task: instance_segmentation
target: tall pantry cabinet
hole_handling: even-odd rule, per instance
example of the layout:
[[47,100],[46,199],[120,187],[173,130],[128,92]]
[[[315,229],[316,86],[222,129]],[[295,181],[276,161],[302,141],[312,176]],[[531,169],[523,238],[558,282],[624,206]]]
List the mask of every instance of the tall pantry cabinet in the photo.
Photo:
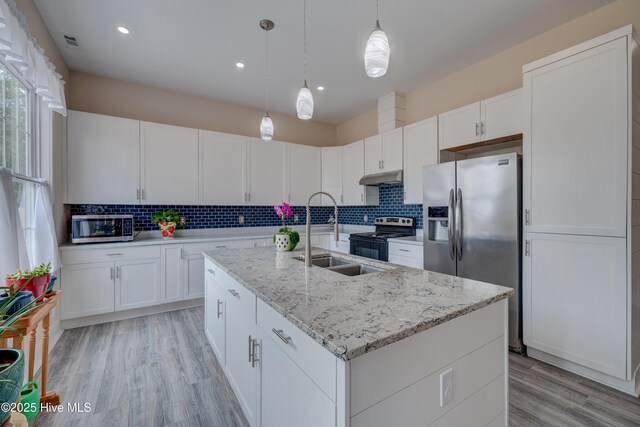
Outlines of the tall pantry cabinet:
[[637,34],[629,26],[524,66],[523,205],[524,214],[523,265],[523,336],[530,355],[634,395],[639,393],[637,370],[640,364],[640,65]]

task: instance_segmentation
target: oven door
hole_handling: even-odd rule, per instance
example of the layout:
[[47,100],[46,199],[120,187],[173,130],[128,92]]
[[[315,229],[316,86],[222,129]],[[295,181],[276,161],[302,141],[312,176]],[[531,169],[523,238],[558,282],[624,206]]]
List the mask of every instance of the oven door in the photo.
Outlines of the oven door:
[[350,239],[350,254],[351,254],[381,261],[388,261],[388,246],[386,241],[382,242],[368,239],[364,239],[352,236]]

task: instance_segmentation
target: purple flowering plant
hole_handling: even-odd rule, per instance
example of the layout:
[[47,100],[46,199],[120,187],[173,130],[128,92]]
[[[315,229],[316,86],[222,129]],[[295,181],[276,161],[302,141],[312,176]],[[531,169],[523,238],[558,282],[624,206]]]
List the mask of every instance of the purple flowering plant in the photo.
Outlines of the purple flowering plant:
[[[299,242],[300,238],[298,232],[286,226],[286,219],[290,218],[293,215],[292,212],[291,206],[287,203],[283,201],[282,205],[274,204],[274,209],[276,213],[282,222],[282,227],[278,231],[279,234],[288,234],[293,248]],[[275,242],[275,235],[274,240]]]

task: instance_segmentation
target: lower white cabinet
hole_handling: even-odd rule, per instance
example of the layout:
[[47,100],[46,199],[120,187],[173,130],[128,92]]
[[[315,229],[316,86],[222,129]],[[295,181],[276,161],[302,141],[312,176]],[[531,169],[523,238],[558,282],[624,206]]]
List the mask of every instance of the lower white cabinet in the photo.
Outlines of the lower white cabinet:
[[523,258],[523,327],[524,342],[527,346],[612,376],[622,379],[626,378],[627,312],[627,272],[625,264],[626,239],[618,238],[530,233],[525,233],[525,250]]
[[61,286],[64,291],[64,297],[61,301],[61,316],[62,320],[107,313],[114,311],[114,280],[115,274],[113,261],[70,265],[65,265],[61,276]]
[[298,426],[321,427],[336,425],[336,409],[335,404],[278,346],[271,337],[275,335],[270,331],[264,331],[259,326],[258,331],[258,338],[260,342],[260,382],[261,408],[260,415],[262,427]]
[[339,235],[339,240],[336,242],[334,238],[330,236],[330,244],[329,249],[333,251],[345,253],[350,253],[350,241],[349,239],[350,235],[341,233]]
[[423,269],[424,265],[423,256],[423,246],[421,245],[410,244],[401,242],[397,242],[391,239],[388,246],[388,256],[389,262],[415,268]]
[[197,255],[189,255],[184,257],[183,274],[184,299],[189,299],[200,298],[204,296],[205,289],[204,288],[205,285],[203,271],[204,273],[204,259],[203,255],[199,254]]
[[183,288],[182,284],[183,268],[183,245],[167,245],[163,247],[161,259],[162,264],[161,285],[161,303],[167,303],[179,301],[183,299]]
[[225,333],[226,329],[226,312],[224,291],[215,280],[214,270],[209,267],[205,274],[205,333],[221,365],[224,366],[226,361],[226,353],[225,349],[226,339]]
[[160,258],[155,259],[133,260],[115,262],[115,310],[118,311],[144,307],[160,304]]

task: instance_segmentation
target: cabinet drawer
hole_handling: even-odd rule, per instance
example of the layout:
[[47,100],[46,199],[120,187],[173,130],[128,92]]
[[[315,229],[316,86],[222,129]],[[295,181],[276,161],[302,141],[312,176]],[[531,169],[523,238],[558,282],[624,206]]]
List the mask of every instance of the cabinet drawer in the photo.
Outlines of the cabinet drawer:
[[389,257],[394,256],[413,258],[421,260],[423,259],[423,246],[390,242],[389,243]]
[[139,259],[161,258],[161,249],[160,245],[154,245],[122,248],[124,247],[106,248],[89,248],[85,247],[72,250],[68,250],[62,251],[62,264],[75,264],[112,261]]
[[224,241],[222,240],[206,242],[192,243],[184,244],[183,251],[183,256],[199,255],[203,252],[223,248],[250,248],[254,247],[254,242],[250,239],[244,239],[240,240],[234,240]]
[[[332,401],[336,401],[336,368],[337,358],[290,322],[263,301],[258,300],[257,307],[257,324],[265,334],[271,337],[279,348],[292,359],[300,368]],[[283,337],[288,337],[287,341],[276,334],[275,330]]]

